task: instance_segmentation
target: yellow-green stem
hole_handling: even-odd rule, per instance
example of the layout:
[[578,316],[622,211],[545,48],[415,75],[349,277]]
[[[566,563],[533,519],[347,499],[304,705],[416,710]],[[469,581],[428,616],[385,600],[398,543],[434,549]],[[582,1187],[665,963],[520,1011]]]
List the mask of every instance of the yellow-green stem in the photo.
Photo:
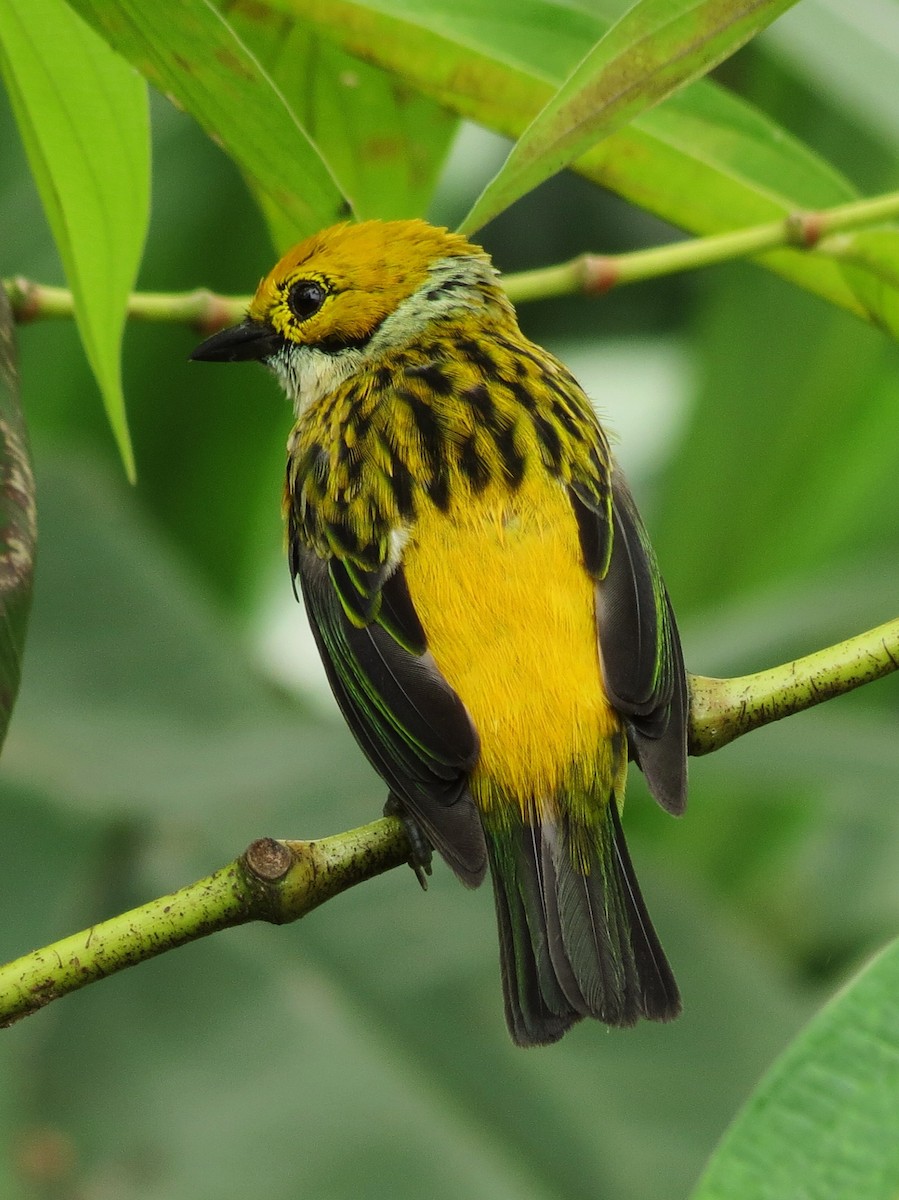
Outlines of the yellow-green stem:
[[[506,276],[503,281],[512,301],[518,303],[573,294],[596,295],[622,285],[738,259],[785,247],[827,253],[826,236],[899,216],[899,191],[814,212],[796,213],[758,226],[618,255],[583,254],[570,262]],[[249,302],[249,296],[226,297],[201,289],[187,293],[135,293],[129,298],[128,315],[138,320],[190,323],[201,332],[211,332],[242,319]],[[18,322],[47,317],[71,317],[75,311],[71,294],[67,289],[40,284],[19,277],[2,281]]]
[[347,833],[311,842],[280,842],[266,837],[252,844],[240,858],[208,876],[177,891],[63,939],[0,967],[0,1025],[9,1025],[66,994],[137,963],[220,930],[259,920],[280,924],[296,920],[338,892],[401,864],[408,859],[409,850],[402,824],[394,818],[386,818]]
[[[0,967],[0,1024],[10,1024],[71,991],[155,955],[220,930],[256,920],[283,924],[297,919],[341,891],[408,861],[409,847],[400,821],[387,817],[359,829],[312,842],[281,842],[265,838],[253,843],[238,860],[192,885]],[[899,624],[897,620],[790,663],[735,680],[690,676],[690,754],[701,755],[717,749],[750,730],[812,706],[888,674],[899,667]]]
[[585,254],[567,263],[508,276],[504,282],[511,299],[517,303],[572,294],[602,294],[614,287],[747,257],[783,247],[826,252],[821,240],[833,233],[899,216],[899,193],[892,193],[817,212],[797,213],[763,225],[613,256]]
[[[146,292],[134,293],[128,298],[127,314],[132,319],[155,322],[188,323],[201,332],[212,332],[241,320],[250,301],[250,296],[224,297],[204,288],[182,293],[162,293]],[[2,282],[11,304],[16,321],[20,323],[46,318],[72,317],[75,313],[72,292],[66,288],[41,284],[19,276]]]
[[743,677],[720,679],[690,676],[690,754],[702,755],[718,749],[747,732],[811,707],[887,675],[899,668],[899,619],[895,619],[874,629],[794,661]]

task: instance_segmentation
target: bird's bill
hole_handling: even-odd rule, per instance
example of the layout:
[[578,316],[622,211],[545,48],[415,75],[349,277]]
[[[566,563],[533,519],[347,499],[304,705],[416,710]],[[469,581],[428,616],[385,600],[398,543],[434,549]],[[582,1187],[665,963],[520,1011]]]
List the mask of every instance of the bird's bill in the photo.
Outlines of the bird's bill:
[[267,324],[247,319],[239,324],[220,331],[205,340],[190,355],[190,360],[228,362],[265,360],[275,355],[282,345],[282,337]]

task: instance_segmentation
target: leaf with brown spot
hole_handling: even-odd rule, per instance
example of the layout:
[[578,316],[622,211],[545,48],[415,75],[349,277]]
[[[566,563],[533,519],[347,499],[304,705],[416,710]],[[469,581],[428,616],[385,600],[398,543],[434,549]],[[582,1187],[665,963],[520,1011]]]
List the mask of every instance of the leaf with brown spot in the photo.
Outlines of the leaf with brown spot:
[[252,181],[257,192],[266,198],[268,209],[277,212],[279,242],[287,243],[341,218],[348,204],[325,159],[284,96],[252,52],[208,0],[72,0],[74,7],[113,47],[197,120],[206,133],[217,140]]
[[[264,4],[227,0],[222,9],[231,25],[270,75],[313,140],[321,147],[360,219],[377,218],[387,219],[425,214],[430,203],[436,179],[460,120],[439,103],[405,84],[383,69],[360,61],[325,37],[306,21],[304,8],[298,4],[295,15],[277,12]],[[276,241],[282,241],[277,216],[264,204]]]
[[504,164],[476,202],[460,228],[466,233],[475,231],[529,191],[587,151],[591,146],[721,62],[795,2],[784,0],[639,0],[595,45],[519,139]]
[[[258,0],[257,6],[299,16],[356,58],[384,67],[402,81],[466,117],[511,138],[520,136],[609,26],[597,12],[535,0],[495,0],[489,5],[460,4],[453,0],[326,0]],[[704,77],[642,112],[573,162],[572,170],[676,225],[697,234],[711,234],[773,220],[795,211],[830,207],[853,199],[858,192],[828,163],[758,109]],[[760,264],[838,305],[862,315],[862,307],[835,261],[787,248],[762,256]]]

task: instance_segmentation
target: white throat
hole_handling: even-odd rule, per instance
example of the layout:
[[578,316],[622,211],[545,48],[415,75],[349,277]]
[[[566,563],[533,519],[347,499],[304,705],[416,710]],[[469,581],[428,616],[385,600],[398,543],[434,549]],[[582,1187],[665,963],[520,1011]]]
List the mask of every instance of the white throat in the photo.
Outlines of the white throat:
[[337,390],[343,382],[361,369],[365,356],[362,351],[351,347],[337,352],[327,353],[313,346],[297,344],[284,348],[266,364],[274,373],[292,403],[297,417],[323,397]]
[[366,345],[329,352],[299,342],[288,345],[267,362],[292,402],[298,417],[323,397],[335,391],[348,379],[391,350],[407,344],[434,322],[459,311],[481,313],[498,307],[513,314],[512,306],[496,288],[497,273],[486,256],[467,255],[437,259],[432,265],[422,286],[384,319]]

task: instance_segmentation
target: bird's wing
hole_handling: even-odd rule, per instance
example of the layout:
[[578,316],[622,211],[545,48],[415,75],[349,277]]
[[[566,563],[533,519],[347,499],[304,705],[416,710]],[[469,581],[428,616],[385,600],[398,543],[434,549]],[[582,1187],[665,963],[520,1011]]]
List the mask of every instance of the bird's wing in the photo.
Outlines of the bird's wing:
[[488,860],[478,813],[468,789],[468,776],[478,756],[479,740],[464,704],[443,678],[427,648],[426,639],[407,589],[402,566],[365,570],[336,555],[326,559],[292,539],[291,562],[295,577],[299,578],[310,622],[333,691],[344,717],[372,765],[463,882],[475,887],[483,878]]
[[686,745],[688,710],[686,676],[679,636],[671,604],[646,533],[627,486],[613,465],[605,488],[573,485],[569,491],[577,519],[585,565],[596,580],[596,608],[599,648],[605,686],[611,703],[626,719],[632,752],[656,800],[669,812],[682,813],[686,802]]

